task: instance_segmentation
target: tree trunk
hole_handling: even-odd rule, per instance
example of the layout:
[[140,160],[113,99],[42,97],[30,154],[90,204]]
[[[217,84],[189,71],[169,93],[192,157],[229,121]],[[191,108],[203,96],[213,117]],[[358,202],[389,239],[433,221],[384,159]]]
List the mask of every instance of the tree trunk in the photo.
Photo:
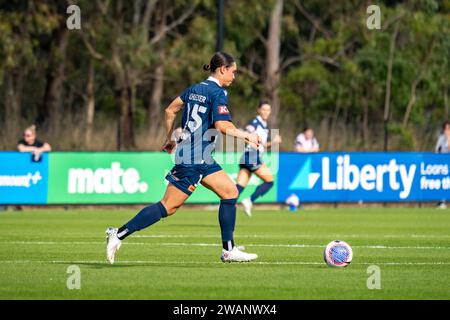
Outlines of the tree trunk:
[[336,130],[338,124],[338,120],[341,107],[341,88],[339,85],[338,89],[336,103],[331,122],[330,133],[328,137],[327,146],[326,145],[326,149],[335,148],[335,144]]
[[[116,102],[120,112],[117,137],[118,151],[131,150],[135,148],[134,125],[134,104],[133,95],[136,87],[135,82],[135,76],[130,68],[124,64],[121,58],[117,44],[115,42],[112,47],[112,53],[110,66],[113,72],[115,80],[115,94]],[[122,32],[120,27],[118,33],[119,35]],[[117,24],[121,26],[122,22]]]
[[363,143],[364,151],[368,151],[369,145],[369,130],[368,126],[369,116],[369,105],[370,97],[367,95],[365,95],[362,102],[363,106],[363,116],[362,123]]
[[[151,139],[156,134],[155,130],[158,129],[162,118],[161,113],[163,92],[164,88],[164,77],[165,67],[163,62],[165,57],[165,50],[164,46],[165,35],[163,35],[158,42],[155,43],[155,48],[159,61],[159,62],[155,68],[153,84],[150,96],[149,106],[147,112],[149,132]],[[167,21],[165,2],[164,2],[158,6],[158,10],[159,22],[156,28],[156,34],[160,33],[166,27]]]
[[116,92],[119,104],[120,104],[119,135],[119,151],[133,150],[135,147],[134,131],[133,122],[133,89],[130,85],[122,88]]
[[448,88],[447,84],[444,84],[444,93],[443,91],[444,97],[444,104],[445,108],[444,113],[444,117],[445,119],[449,119],[449,111],[448,94]]
[[48,118],[50,121],[50,130],[53,134],[57,134],[60,124],[62,111],[61,108],[62,104],[61,101],[63,85],[65,74],[65,65],[66,51],[69,33],[67,29],[65,28],[58,31],[56,43],[52,47],[46,77],[46,87],[43,102],[38,112],[37,122],[41,124],[45,122]]
[[347,148],[348,144],[348,138],[349,132],[348,134],[349,130],[351,135],[351,128],[349,124],[349,118],[348,120],[349,112],[349,107],[344,107],[343,109],[343,113],[341,123],[341,129],[338,136],[339,137],[338,141],[339,142],[335,144],[334,149],[335,150],[342,150]]
[[[162,100],[164,87],[164,79],[163,81],[165,67],[162,62],[157,65],[154,72],[155,78],[153,83],[153,87],[151,93],[148,114],[148,120],[149,128],[153,128],[160,125],[161,119]],[[159,56],[162,57],[162,55]]]
[[420,68],[418,73],[411,86],[410,92],[411,92],[409,101],[408,102],[404,116],[402,125],[404,130],[405,129],[406,129],[409,119],[410,114],[414,105],[416,101],[416,90],[418,85],[422,79],[425,73],[428,62],[429,59],[432,54],[434,46],[436,42],[436,40],[434,37],[431,41],[430,45],[423,59],[420,64]]
[[89,66],[88,77],[88,81],[86,87],[86,102],[85,117],[86,115],[85,122],[86,127],[85,134],[85,146],[89,146],[88,145],[92,139],[93,126],[94,122],[95,110],[95,94],[94,96],[95,88],[94,90],[95,76],[94,63],[91,59]]
[[283,10],[283,0],[275,0],[275,5],[271,15],[269,27],[268,38],[265,44],[266,54],[266,65],[264,87],[266,97],[270,100],[272,107],[272,125],[276,128],[278,125],[278,115],[280,107],[279,91],[280,73],[280,42],[281,26]]
[[20,69],[6,71],[5,76],[5,82],[6,86],[5,95],[5,104],[4,127],[7,130],[13,130],[20,124],[21,114],[21,106],[23,83],[23,71],[19,68]]
[[395,48],[396,40],[398,33],[399,25],[399,21],[397,21],[394,28],[394,31],[391,37],[388,65],[386,84],[386,89],[384,109],[384,151],[388,151],[388,125],[390,109],[390,98],[391,90],[392,68],[393,60]]

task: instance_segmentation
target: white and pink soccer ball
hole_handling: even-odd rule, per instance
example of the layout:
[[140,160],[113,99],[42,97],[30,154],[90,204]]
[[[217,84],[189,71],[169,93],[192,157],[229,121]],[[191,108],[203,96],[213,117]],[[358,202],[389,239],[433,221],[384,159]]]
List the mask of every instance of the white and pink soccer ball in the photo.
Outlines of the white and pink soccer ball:
[[324,251],[324,260],[327,265],[333,267],[345,267],[349,265],[352,261],[353,255],[352,249],[349,244],[344,241],[338,240],[334,240],[327,245]]
[[286,199],[285,203],[289,206],[289,210],[292,211],[296,211],[300,204],[300,200],[297,195],[293,194],[292,194]]

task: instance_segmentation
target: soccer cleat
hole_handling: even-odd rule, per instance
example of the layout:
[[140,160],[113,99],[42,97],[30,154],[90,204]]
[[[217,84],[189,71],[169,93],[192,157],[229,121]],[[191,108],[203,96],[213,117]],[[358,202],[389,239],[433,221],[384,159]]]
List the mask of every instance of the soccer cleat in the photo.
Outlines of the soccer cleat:
[[246,262],[254,260],[258,257],[257,254],[249,253],[244,252],[239,250],[238,247],[234,246],[232,250],[228,251],[224,249],[222,249],[222,253],[221,258],[222,262]]
[[106,236],[107,242],[106,251],[107,259],[112,265],[114,262],[116,252],[120,249],[122,241],[118,238],[117,233],[118,229],[116,228],[111,228],[111,227],[106,230]]
[[250,198],[245,198],[247,199],[243,199],[242,202],[241,202],[244,208],[244,211],[247,216],[251,217],[252,215],[251,211],[252,207],[252,202]]

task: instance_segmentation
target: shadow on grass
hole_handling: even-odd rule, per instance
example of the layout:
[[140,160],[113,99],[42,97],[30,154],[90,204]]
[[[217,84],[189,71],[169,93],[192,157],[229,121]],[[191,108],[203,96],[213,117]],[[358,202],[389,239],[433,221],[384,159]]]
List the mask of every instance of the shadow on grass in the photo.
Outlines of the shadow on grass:
[[202,267],[195,263],[189,264],[191,263],[185,263],[181,264],[176,262],[159,262],[137,263],[127,262],[123,263],[119,262],[112,265],[107,262],[102,263],[98,262],[78,262],[76,261],[72,262],[69,261],[65,262],[56,262],[53,264],[66,265],[73,265],[84,266],[88,267],[92,269],[108,269],[110,270],[120,268],[148,267],[152,267],[175,268],[179,269],[180,268],[215,268],[223,264],[217,262],[217,265],[206,264],[206,265]]

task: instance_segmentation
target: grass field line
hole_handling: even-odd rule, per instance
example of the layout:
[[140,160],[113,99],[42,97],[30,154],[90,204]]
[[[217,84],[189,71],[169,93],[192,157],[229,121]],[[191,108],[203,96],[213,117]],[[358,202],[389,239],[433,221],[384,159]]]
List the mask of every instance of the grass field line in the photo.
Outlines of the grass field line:
[[[416,234],[387,234],[383,235],[375,234],[374,235],[360,234],[316,234],[312,235],[283,235],[282,238],[309,238],[328,237],[332,237],[337,239],[342,238],[369,238],[374,237],[381,238],[379,237],[388,238],[450,238],[450,235],[438,235]],[[218,235],[166,235],[135,235],[132,237],[139,238],[203,238],[218,238]],[[254,235],[239,235],[240,238],[280,238],[280,235],[272,235],[268,234],[260,235],[252,234]]]
[[[88,241],[60,241],[62,242],[54,241],[0,241],[0,244],[33,245],[105,245],[105,242],[94,241],[96,242]],[[381,249],[416,249],[420,250],[441,249],[448,250],[450,247],[434,246],[397,246],[375,245],[352,245],[352,248]],[[177,243],[169,242],[154,243],[144,242],[126,242],[125,245],[152,245],[175,246],[200,246],[204,247],[206,246],[219,247],[221,244],[213,243],[193,243],[175,242]],[[246,246],[253,247],[270,247],[293,248],[324,248],[326,245],[308,244],[246,244]]]
[[[111,265],[105,260],[29,260],[0,260],[0,263],[11,264],[88,264],[98,264]],[[127,260],[123,261],[117,261],[114,263],[118,265],[125,264],[162,264],[185,265],[221,265],[225,263],[218,261],[211,262],[187,261],[165,261],[143,260]],[[450,265],[450,262],[352,262],[351,265],[373,265],[396,266],[408,266],[431,265]],[[255,265],[324,265],[324,262],[304,261],[251,261],[253,262],[242,263],[240,264]]]

